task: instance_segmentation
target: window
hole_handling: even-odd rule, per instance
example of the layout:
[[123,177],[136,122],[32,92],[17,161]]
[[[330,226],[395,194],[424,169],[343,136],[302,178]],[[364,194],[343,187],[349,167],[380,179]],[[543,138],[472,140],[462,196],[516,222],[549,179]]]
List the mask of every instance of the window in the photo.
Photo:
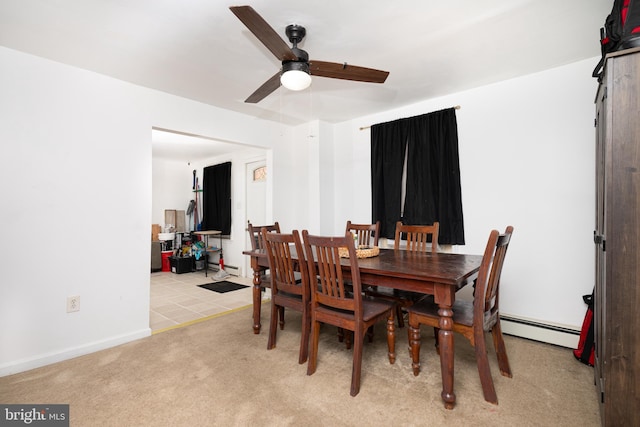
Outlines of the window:
[[231,162],[226,162],[221,164],[205,167],[203,171],[203,210],[202,231],[215,230],[220,230],[224,236],[231,234]]
[[266,175],[267,173],[266,166],[262,166],[253,170],[253,181],[256,182],[262,181],[266,181]]
[[[394,238],[395,222],[402,221],[406,224],[430,224],[436,221],[440,223],[439,244],[464,244],[464,233],[460,179],[457,126],[454,107],[418,116],[375,125],[371,129],[372,212],[372,221],[381,221],[381,237]],[[403,182],[403,174],[406,174],[406,183]]]

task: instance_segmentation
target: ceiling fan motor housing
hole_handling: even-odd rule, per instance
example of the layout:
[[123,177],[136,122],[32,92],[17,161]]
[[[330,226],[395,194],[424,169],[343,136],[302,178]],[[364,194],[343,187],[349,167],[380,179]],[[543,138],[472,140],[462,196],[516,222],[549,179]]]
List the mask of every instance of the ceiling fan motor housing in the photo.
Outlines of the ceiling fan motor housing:
[[298,71],[302,71],[308,74],[310,74],[309,66],[308,62],[304,61],[287,61],[282,63],[282,67],[281,74],[283,74],[287,72],[288,71],[292,71],[296,70]]
[[294,41],[294,47],[291,48],[292,52],[297,56],[297,60],[286,60],[282,61],[282,68],[281,73],[283,74],[288,71],[294,70],[298,70],[310,74],[309,65],[309,57],[307,52],[303,50],[296,47]]
[[288,63],[294,62],[295,63],[303,63],[307,64],[306,69],[300,65],[293,65],[291,69],[296,69],[308,72],[308,63],[309,57],[307,52],[297,47],[297,44],[304,38],[306,34],[306,29],[303,27],[295,24],[291,24],[286,27],[285,32],[288,38],[293,45],[291,49],[296,56],[298,61],[290,61],[288,60],[282,61],[283,66]]
[[295,24],[291,24],[286,27],[285,32],[290,42],[294,44],[294,46],[301,41],[305,37],[306,33],[306,29],[302,26]]

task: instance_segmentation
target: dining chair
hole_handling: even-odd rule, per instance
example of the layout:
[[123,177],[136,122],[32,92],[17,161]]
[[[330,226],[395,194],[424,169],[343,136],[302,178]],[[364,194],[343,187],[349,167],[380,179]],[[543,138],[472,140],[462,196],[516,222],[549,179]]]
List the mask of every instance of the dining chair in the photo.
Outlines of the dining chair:
[[347,221],[346,228],[346,232],[353,233],[357,236],[358,245],[374,246],[378,246],[379,238],[380,220],[373,224],[355,224],[350,221]]
[[[355,234],[357,238],[358,246],[364,245],[367,246],[378,246],[379,240],[380,220],[372,224],[355,224],[350,221],[347,221],[346,228],[347,233]],[[338,328],[338,338],[340,342],[345,341],[347,350],[351,348],[351,342],[349,334],[345,337],[343,328]],[[370,343],[373,339],[373,328],[371,328],[368,335]],[[370,287],[363,285],[363,290],[366,294]]]
[[[400,250],[402,238],[406,238],[406,250],[416,252],[437,252],[438,244],[439,222],[435,222],[430,225],[407,225],[399,221],[396,224],[394,246],[394,250]],[[404,327],[404,311],[415,302],[425,297],[425,295],[407,291],[401,291],[394,289],[378,287],[376,288],[369,288],[365,293],[380,298],[387,298],[396,302],[396,316],[399,327]]]
[[261,231],[263,227],[269,232],[273,232],[280,233],[280,227],[278,222],[273,223],[275,224],[257,226],[253,225],[248,220],[247,225],[247,230],[249,234],[252,248],[252,250],[264,249],[264,243],[262,239],[262,235]]
[[[299,353],[299,364],[306,363],[308,356],[308,348],[310,328],[310,296],[309,277],[303,248],[298,231],[294,229],[291,234],[283,234],[269,231],[264,226],[261,231],[269,262],[269,267],[271,274],[271,316],[267,349],[272,349],[276,347],[276,339],[278,320],[280,321],[280,329],[284,329],[284,312],[286,307],[302,313],[302,330]],[[298,259],[292,258],[292,249],[294,249]]]
[[[364,336],[371,325],[386,318],[387,330],[388,357],[391,364],[395,363],[395,344],[394,305],[391,301],[362,297],[360,274],[352,236],[348,233],[341,237],[312,236],[304,229],[303,238],[310,282],[319,284],[311,287],[311,336],[307,374],[312,375],[317,368],[320,327],[321,323],[329,324],[352,331],[354,336],[352,375],[350,393],[353,397],[359,393],[361,374]],[[344,258],[346,272],[342,267],[339,249],[347,247],[349,258]],[[354,292],[349,292],[349,287],[346,282],[347,277]]]
[[417,252],[417,251],[426,252],[437,252],[438,244],[439,222],[435,222],[431,225],[409,225],[403,224],[400,220],[396,224],[394,245],[394,249],[396,250],[400,249],[400,244],[403,237],[406,238],[406,250]]
[[[280,233],[280,227],[278,221],[273,224],[258,226],[253,225],[248,220],[247,225],[247,230],[249,234],[252,250],[264,250],[265,246],[261,232],[262,228],[266,228],[267,232],[271,232]],[[261,272],[261,289],[263,292],[265,288],[271,288],[271,282],[270,273],[269,275],[266,270]]]
[[[468,339],[475,350],[476,361],[485,400],[494,404],[498,403],[497,397],[489,366],[485,337],[485,332],[491,331],[499,368],[502,375],[511,378],[512,376],[501,329],[499,309],[499,288],[501,274],[507,250],[513,231],[513,226],[508,226],[502,235],[496,230],[491,231],[475,284],[474,297],[473,302],[456,300],[452,308],[453,312],[453,331],[461,334]],[[412,366],[414,375],[418,375],[420,370],[419,354],[420,350],[420,325],[432,326],[435,332],[436,344],[438,351],[439,328],[440,318],[438,314],[439,308],[437,304],[426,300],[417,303],[408,308],[409,318],[409,335],[410,351],[412,358]]]

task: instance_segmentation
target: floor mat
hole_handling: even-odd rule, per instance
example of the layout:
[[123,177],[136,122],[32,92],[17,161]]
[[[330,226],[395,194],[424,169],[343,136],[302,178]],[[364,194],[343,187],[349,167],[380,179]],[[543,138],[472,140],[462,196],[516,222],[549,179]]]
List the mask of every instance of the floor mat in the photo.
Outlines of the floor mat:
[[241,289],[249,287],[249,286],[241,284],[231,282],[227,281],[219,281],[221,282],[205,283],[207,284],[198,285],[199,287],[220,293],[224,293]]

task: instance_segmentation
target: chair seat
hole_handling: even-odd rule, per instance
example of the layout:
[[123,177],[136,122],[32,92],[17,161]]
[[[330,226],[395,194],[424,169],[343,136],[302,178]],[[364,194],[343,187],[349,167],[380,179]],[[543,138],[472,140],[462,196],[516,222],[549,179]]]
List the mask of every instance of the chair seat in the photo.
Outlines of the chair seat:
[[393,302],[396,306],[396,318],[399,327],[404,327],[404,321],[403,310],[425,297],[427,295],[379,286],[373,286],[364,290],[365,296],[376,298]]
[[[455,324],[459,324],[471,327],[473,324],[473,302],[459,300],[454,302],[452,309],[453,311],[453,321]],[[439,321],[439,317],[438,313],[439,307],[431,300],[423,300],[418,302],[407,308],[407,311],[411,312],[423,317],[433,318],[435,325],[437,325]]]
[[271,297],[277,302],[292,308],[302,307],[303,301],[302,295],[295,294],[282,291],[277,291],[279,292]]
[[289,299],[298,300],[302,300],[302,295],[284,291],[279,289],[278,293],[273,295],[279,297]]
[[[264,273],[261,277],[261,285],[259,285],[263,288],[271,288],[271,275],[269,274]],[[296,277],[296,283],[298,284],[302,283],[302,277],[300,273],[297,272],[295,273]]]
[[[395,305],[392,301],[381,300],[365,298],[363,297],[362,303],[363,311],[363,320],[367,322],[377,317],[386,312]],[[350,321],[354,320],[354,314],[352,311],[331,309],[320,306],[316,309],[318,313],[325,313],[330,315],[333,317],[337,316]]]
[[263,273],[260,280],[261,280],[260,287],[263,288],[271,288],[271,276],[272,275]]

